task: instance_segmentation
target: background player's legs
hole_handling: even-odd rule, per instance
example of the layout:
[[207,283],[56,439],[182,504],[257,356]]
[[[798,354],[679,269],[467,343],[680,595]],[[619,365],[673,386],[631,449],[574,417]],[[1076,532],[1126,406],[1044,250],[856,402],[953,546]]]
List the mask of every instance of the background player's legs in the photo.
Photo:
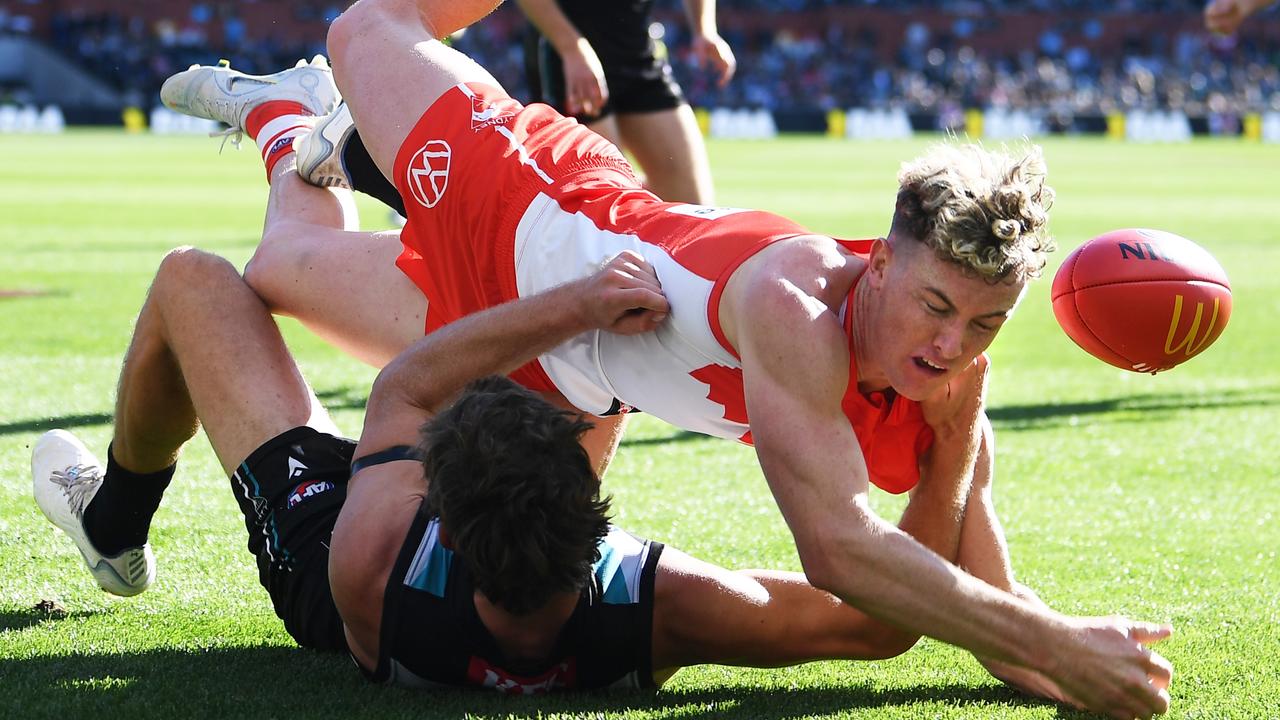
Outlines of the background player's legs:
[[881,659],[896,656],[913,646],[917,637],[889,627],[809,584],[802,573],[758,570],[730,571],[667,547],[661,556],[655,586],[653,661],[654,669],[674,669],[687,665],[710,663],[764,667],[788,665],[818,659]]
[[615,113],[590,122],[586,123],[586,127],[604,137],[619,148],[623,148],[622,138]]
[[675,109],[641,113],[619,113],[616,120],[623,146],[635,157],[646,176],[645,186],[665,201],[708,205],[714,203],[714,189],[706,148],[691,107],[684,103]]
[[349,106],[369,153],[386,176],[391,177],[397,151],[426,109],[450,88],[463,82],[480,82],[498,86],[492,75],[465,55],[437,41],[481,19],[497,6],[500,0],[360,0],[333,22],[328,35],[328,48],[335,71],[335,79]]
[[393,264],[401,249],[398,232],[370,233],[344,230],[356,226],[350,191],[314,187],[300,180],[291,157],[277,164],[273,173],[262,241],[245,270],[245,280],[273,312],[297,318],[320,337],[362,361],[379,368],[424,333],[426,302],[420,290]]

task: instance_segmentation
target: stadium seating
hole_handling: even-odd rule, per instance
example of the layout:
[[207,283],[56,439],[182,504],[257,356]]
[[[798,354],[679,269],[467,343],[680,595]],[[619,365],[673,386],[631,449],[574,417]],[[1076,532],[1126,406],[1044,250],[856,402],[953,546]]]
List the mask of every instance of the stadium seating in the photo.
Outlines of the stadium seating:
[[[834,110],[864,110],[845,127],[881,135],[890,128],[866,122],[893,107],[909,116],[915,130],[965,127],[967,110],[984,110],[988,135],[1005,137],[1044,132],[1101,131],[1116,114],[1131,116],[1130,129],[1155,127],[1152,113],[1173,112],[1197,132],[1238,132],[1255,117],[1280,108],[1279,21],[1275,12],[1257,17],[1239,38],[1213,38],[1201,29],[1200,1],[1099,0],[911,0],[889,4],[858,0],[723,0],[718,3],[720,28],[739,58],[738,77],[723,89],[695,66],[683,17],[675,6],[658,11],[665,47],[691,102],[700,107],[771,111],[780,130],[793,129],[784,115],[802,113],[824,117]],[[74,59],[123,94],[129,104],[151,110],[163,77],[194,62],[211,63],[224,56],[246,72],[270,71],[324,49],[324,30],[343,4],[335,0],[258,0],[251,2],[192,0],[134,0],[125,14],[117,0],[27,1],[0,12],[0,33],[19,33],[39,39]],[[458,46],[484,63],[517,97],[525,97],[519,39],[525,23],[511,2],[460,38]],[[1167,124],[1170,137],[1183,131],[1177,119]]]

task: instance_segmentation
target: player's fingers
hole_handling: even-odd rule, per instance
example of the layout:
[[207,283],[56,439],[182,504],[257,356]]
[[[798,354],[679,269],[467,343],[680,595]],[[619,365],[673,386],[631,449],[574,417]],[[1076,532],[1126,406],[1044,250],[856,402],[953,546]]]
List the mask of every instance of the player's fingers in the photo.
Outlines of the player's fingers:
[[1133,717],[1148,718],[1166,711],[1169,705],[1169,696],[1166,688],[1153,683],[1150,678],[1139,675],[1129,677],[1123,688],[1133,704],[1128,712],[1134,712]]
[[661,290],[661,285],[656,273],[653,268],[646,263],[641,264],[637,263],[627,262],[620,267],[625,273],[629,282],[633,284],[637,284],[657,290]]
[[1159,689],[1163,690],[1169,687],[1173,678],[1174,670],[1171,662],[1159,654],[1149,650],[1147,674],[1152,685]]
[[722,64],[719,82],[719,87],[724,87],[732,78],[736,71],[736,58],[726,47],[722,60]]
[[614,268],[623,270],[635,279],[641,280],[660,288],[660,283],[655,269],[649,262],[636,252],[629,250],[624,250],[609,261],[606,265]]
[[617,298],[619,303],[630,309],[643,309],[656,312],[667,313],[671,310],[668,300],[659,292],[646,288],[630,288],[619,292]]
[[1165,639],[1172,635],[1173,629],[1171,625],[1142,622],[1132,622],[1128,630],[1128,635],[1131,639],[1144,644],[1151,644]]
[[1162,714],[1168,711],[1171,704],[1171,698],[1169,692],[1165,689],[1161,689],[1158,694],[1158,705],[1157,714]]
[[664,313],[659,313],[643,310],[638,310],[625,314],[610,326],[609,330],[617,334],[626,335],[638,334],[655,330],[669,316]]

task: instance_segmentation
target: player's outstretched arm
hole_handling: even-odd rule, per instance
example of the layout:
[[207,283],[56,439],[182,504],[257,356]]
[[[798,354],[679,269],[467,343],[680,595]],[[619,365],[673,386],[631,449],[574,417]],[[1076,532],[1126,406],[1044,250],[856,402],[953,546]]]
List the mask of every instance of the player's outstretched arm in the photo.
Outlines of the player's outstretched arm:
[[1057,681],[1072,700],[1087,708],[1121,717],[1149,717],[1168,708],[1167,684],[1172,669],[1142,644],[1167,636],[1169,629],[1121,619],[1101,621],[1065,617],[999,590],[965,573],[874,514],[867,505],[867,473],[858,444],[839,404],[848,383],[848,342],[837,321],[821,303],[782,278],[765,276],[754,281],[738,314],[753,319],[737,329],[737,345],[743,360],[745,391],[759,460],[784,517],[792,531],[805,572],[811,582],[883,621],[966,648],[977,654],[1041,672]]
[[516,0],[518,4],[528,19],[550,43],[562,60],[564,74],[566,111],[571,115],[596,115],[603,109],[609,94],[602,64],[593,48],[559,7],[555,0]]

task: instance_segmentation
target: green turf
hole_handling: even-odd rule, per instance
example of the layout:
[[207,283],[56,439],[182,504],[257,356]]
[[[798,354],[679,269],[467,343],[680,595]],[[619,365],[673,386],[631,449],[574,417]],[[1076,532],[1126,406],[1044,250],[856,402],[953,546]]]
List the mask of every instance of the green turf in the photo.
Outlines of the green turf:
[[[711,667],[684,670],[659,694],[590,695],[533,701],[470,693],[425,694],[366,686],[347,660],[296,649],[274,616],[244,545],[246,531],[204,440],[193,442],[152,529],[160,569],[157,585],[136,599],[115,599],[97,590],[69,541],[45,522],[29,496],[29,446],[48,427],[72,427],[100,452],[106,445],[118,363],[150,277],[167,248],[190,243],[245,262],[258,236],[266,188],[255,152],[214,154],[214,141],[77,131],[57,138],[0,136],[0,291],[33,290],[41,296],[0,298],[0,717],[121,717],[730,717],[1041,718],[1075,714],[1025,700],[995,684],[966,654],[932,641],[891,662],[813,664],[793,669],[760,671]],[[1176,665],[1173,718],[1280,718],[1280,509],[1280,373],[1273,354],[1280,348],[1280,147],[1232,142],[1139,146],[1088,139],[1055,139],[1044,144],[1059,197],[1052,224],[1064,252],[1096,233],[1122,226],[1155,226],[1188,235],[1215,252],[1233,280],[1235,311],[1226,335],[1204,355],[1168,374],[1150,378],[1113,369],[1076,350],[1052,321],[1047,280],[1038,283],[996,345],[991,409],[999,444],[997,501],[1020,577],[1062,611],[1173,621],[1179,632],[1160,648]],[[797,568],[795,552],[748,448],[682,434],[642,416],[606,480],[622,525],[733,567]],[[711,144],[720,202],[779,211],[831,235],[866,236],[885,231],[897,167],[926,141],[851,143],[813,138]],[[287,337],[341,427],[355,433],[372,373],[288,324]],[[901,502],[880,494],[876,506],[892,516]],[[366,218],[381,226],[384,213],[364,204]],[[62,609],[37,609],[47,599]]]

